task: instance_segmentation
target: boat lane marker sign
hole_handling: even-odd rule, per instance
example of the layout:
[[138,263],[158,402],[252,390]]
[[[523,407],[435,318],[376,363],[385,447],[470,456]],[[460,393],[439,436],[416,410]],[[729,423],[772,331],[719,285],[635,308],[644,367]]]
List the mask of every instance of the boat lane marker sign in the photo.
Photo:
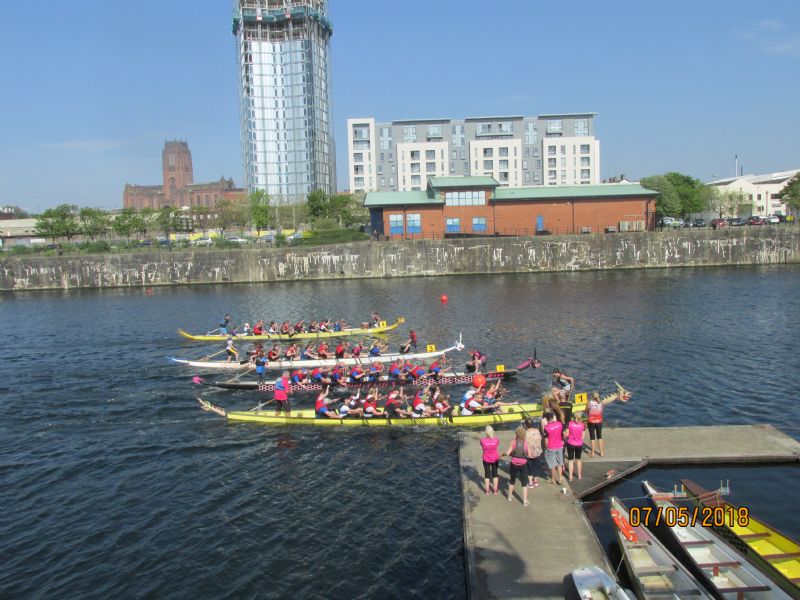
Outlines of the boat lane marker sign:
[[426,347],[426,352],[435,352],[436,350],[436,345],[434,344],[428,344]]
[[505,370],[505,366],[502,364],[498,364],[500,365],[496,365],[495,370],[497,372],[504,372]]
[[577,404],[586,404],[587,402],[587,394],[586,392],[583,392],[575,394],[574,399],[574,403]]

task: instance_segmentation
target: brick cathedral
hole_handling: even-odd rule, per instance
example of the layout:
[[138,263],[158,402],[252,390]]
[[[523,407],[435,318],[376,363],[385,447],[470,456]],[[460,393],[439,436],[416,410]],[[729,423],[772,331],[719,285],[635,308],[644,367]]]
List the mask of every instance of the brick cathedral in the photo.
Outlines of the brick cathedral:
[[167,141],[162,152],[162,185],[140,185],[126,183],[123,194],[123,207],[140,210],[146,207],[157,209],[165,207],[181,208],[201,205],[213,207],[220,200],[240,201],[245,197],[245,190],[236,188],[232,179],[222,177],[217,181],[205,183],[194,183],[191,152],[186,141]]

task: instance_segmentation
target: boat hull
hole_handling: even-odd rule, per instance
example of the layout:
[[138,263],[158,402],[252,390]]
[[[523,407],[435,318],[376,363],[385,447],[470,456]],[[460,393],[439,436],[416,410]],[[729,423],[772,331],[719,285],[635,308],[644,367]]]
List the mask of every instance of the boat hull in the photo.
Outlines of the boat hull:
[[[338,331],[307,333],[300,333],[292,335],[277,334],[249,335],[239,335],[233,336],[234,340],[241,342],[264,343],[282,341],[312,340],[356,336],[366,336],[385,333],[395,329],[405,321],[402,317],[397,319],[394,323],[372,328],[351,328]],[[191,334],[179,328],[178,334],[187,340],[203,342],[224,342],[228,339],[228,335],[214,334]]]
[[574,586],[574,591],[578,599],[582,600],[588,598],[606,598],[610,600],[633,600],[634,596],[627,593],[624,589],[620,587],[616,580],[599,567],[595,566],[578,568],[571,573],[572,582]]

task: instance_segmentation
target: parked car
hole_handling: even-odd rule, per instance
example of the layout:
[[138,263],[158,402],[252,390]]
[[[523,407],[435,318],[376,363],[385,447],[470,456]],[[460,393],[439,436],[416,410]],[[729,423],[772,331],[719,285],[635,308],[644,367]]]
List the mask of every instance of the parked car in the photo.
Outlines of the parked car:
[[274,243],[275,239],[275,235],[273,234],[268,234],[270,233],[262,235],[257,239],[258,244],[259,243]]
[[143,239],[145,240],[140,240],[137,244],[142,247],[152,246],[153,244],[153,240],[147,239]]
[[767,216],[764,220],[766,225],[767,224],[779,224],[781,221],[779,216],[774,214]]
[[227,242],[241,244],[246,244],[250,241],[246,239],[235,235],[230,235],[232,236],[226,236],[226,238],[225,238]]
[[750,225],[764,225],[765,223],[764,219],[761,216],[755,215],[751,216],[747,219],[747,224]]
[[706,227],[707,223],[704,219],[700,218],[697,218],[692,221],[691,227]]
[[158,241],[158,245],[162,247],[171,247],[173,243],[169,240],[165,239],[161,239]]
[[286,239],[289,244],[294,243],[298,240],[302,239],[304,236],[304,232],[300,231],[296,231],[296,232],[288,236],[287,237]]
[[208,237],[202,237],[191,241],[189,245],[198,246],[213,246],[213,240]]
[[747,225],[747,223],[744,219],[736,217],[732,218],[728,218],[727,220],[728,226],[732,227],[745,226]]
[[727,226],[727,222],[726,220],[721,218],[716,218],[718,219],[713,219],[710,223],[710,227],[713,229],[717,229],[726,227]]
[[682,219],[667,216],[663,216],[660,221],[660,226],[665,227],[679,228],[684,226],[684,223]]

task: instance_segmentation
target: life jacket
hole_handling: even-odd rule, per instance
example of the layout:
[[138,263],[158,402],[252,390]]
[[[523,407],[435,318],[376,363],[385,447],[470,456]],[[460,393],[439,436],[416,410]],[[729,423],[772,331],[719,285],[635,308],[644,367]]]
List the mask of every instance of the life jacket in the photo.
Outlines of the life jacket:
[[315,411],[319,411],[322,407],[326,406],[326,401],[325,403],[326,398],[321,394],[320,394],[317,399],[315,405]]
[[318,367],[318,368],[313,369],[310,374],[310,377],[313,379],[320,380],[322,377],[322,369]]
[[293,379],[297,379],[298,381],[302,381],[306,376],[302,369],[301,370],[297,370],[293,372],[292,371],[291,378]]
[[257,356],[259,357],[256,357],[255,362],[256,367],[258,367],[263,368],[267,362],[265,357],[261,356]]
[[420,377],[425,374],[425,370],[422,366],[416,365],[412,367],[411,371],[410,371],[412,376],[416,379]]
[[278,359],[280,355],[280,353],[272,350],[268,352],[267,356],[268,360],[273,361]]
[[345,348],[343,344],[338,344],[335,350],[335,356],[338,358],[343,358],[345,353]]
[[423,397],[423,392],[421,391],[415,395],[413,402],[413,406],[415,410],[420,405],[424,406],[425,403]]
[[603,407],[602,403],[591,401],[590,400],[588,408],[588,419],[587,419],[589,423],[601,423],[603,419]]

